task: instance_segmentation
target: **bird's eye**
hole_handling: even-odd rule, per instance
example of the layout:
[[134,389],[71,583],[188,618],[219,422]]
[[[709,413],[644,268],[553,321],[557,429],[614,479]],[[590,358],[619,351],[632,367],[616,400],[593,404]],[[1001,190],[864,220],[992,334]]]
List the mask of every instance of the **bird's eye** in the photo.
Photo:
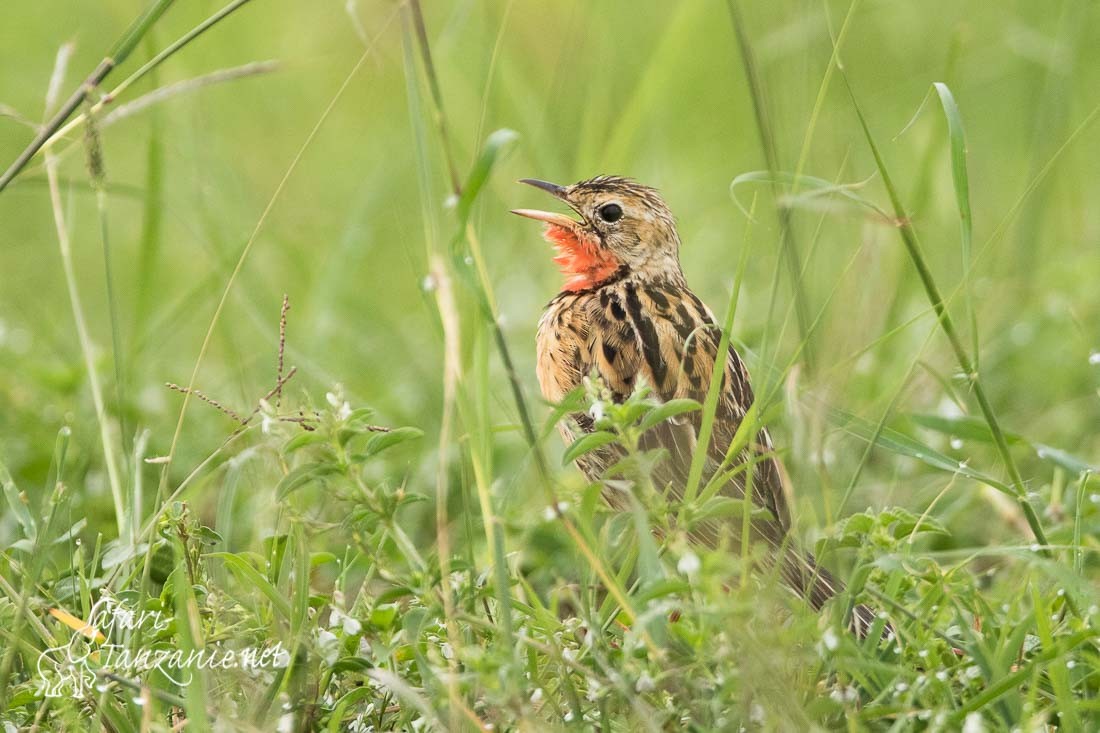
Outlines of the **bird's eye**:
[[621,206],[615,203],[609,203],[599,208],[597,212],[601,220],[608,223],[612,223],[617,221],[623,217],[623,211]]

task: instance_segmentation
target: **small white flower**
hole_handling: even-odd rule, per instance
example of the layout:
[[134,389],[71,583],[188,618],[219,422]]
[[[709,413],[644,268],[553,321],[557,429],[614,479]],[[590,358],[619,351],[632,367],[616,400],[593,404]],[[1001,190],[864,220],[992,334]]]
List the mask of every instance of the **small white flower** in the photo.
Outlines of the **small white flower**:
[[443,657],[448,660],[452,660],[454,657],[454,653],[453,648],[449,642],[443,642],[440,647],[441,652]]
[[322,657],[328,665],[334,664],[339,656],[339,642],[336,636],[328,630],[320,629],[317,634],[317,639],[320,652]]
[[263,434],[269,434],[272,426],[275,422],[271,416],[264,414],[261,421],[261,429]]
[[700,558],[694,552],[687,550],[680,558],[677,567],[680,573],[686,575],[691,576],[698,572],[701,566]]
[[984,733],[985,729],[983,719],[980,713],[976,712],[972,712],[966,716],[962,730],[962,733]]
[[277,727],[277,733],[292,733],[295,729],[295,724],[294,715],[291,713],[286,713],[280,717]]
[[656,687],[655,682],[651,676],[647,673],[643,673],[638,679],[635,686],[635,690],[640,693],[653,691]]
[[422,289],[426,292],[431,292],[435,290],[437,286],[436,280],[430,273],[422,278],[421,285]]
[[332,608],[330,613],[329,622],[329,628],[333,628],[340,625],[344,616],[341,611],[335,608]]
[[529,698],[532,704],[537,704],[543,700],[544,694],[542,688],[536,688]]
[[545,521],[551,521],[557,518],[558,514],[563,514],[568,510],[570,506],[569,502],[561,501],[556,504],[556,507],[552,505],[545,508],[543,514]]
[[952,449],[957,450],[961,450],[964,446],[963,442],[960,438],[954,437],[950,439],[950,445]]
[[1090,353],[1088,361],[1089,364],[1095,366],[1100,365],[1100,351],[1094,351]]
[[362,627],[361,623],[356,619],[349,616],[345,616],[342,625],[345,634],[350,635],[356,635],[361,631]]
[[825,630],[822,639],[823,643],[827,650],[834,651],[839,647],[839,639],[835,630],[830,627]]
[[349,403],[345,400],[339,408],[337,415],[339,419],[344,420],[348,419],[352,413],[352,410]]
[[905,692],[909,689],[909,685],[905,682],[900,682],[895,686],[896,692],[901,693]]
[[981,674],[981,668],[977,665],[972,665],[965,670],[965,675],[967,679],[977,679]]
[[337,409],[340,405],[340,400],[334,392],[330,391],[326,393],[325,397],[330,406]]
[[935,673],[936,679],[942,682],[946,681],[948,678],[948,672],[945,670],[941,670]]
[[1066,662],[1066,667],[1069,669],[1074,669],[1076,665],[1076,661],[1071,659]]
[[589,411],[592,418],[596,421],[604,420],[605,414],[605,403],[601,400],[597,400],[592,405]]

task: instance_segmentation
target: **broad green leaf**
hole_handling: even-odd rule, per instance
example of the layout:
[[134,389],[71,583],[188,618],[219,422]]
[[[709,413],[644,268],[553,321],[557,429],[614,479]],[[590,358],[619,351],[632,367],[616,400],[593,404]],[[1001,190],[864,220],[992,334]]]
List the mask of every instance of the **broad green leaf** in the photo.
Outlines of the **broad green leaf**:
[[563,465],[567,465],[582,456],[599,448],[610,444],[616,441],[618,437],[614,434],[606,431],[597,431],[583,436],[571,444],[564,453],[562,460]]
[[311,462],[297,467],[289,472],[279,483],[276,488],[276,496],[278,500],[282,500],[292,492],[305,486],[313,481],[329,476],[340,473],[339,467],[331,462]]
[[225,552],[206,553],[204,557],[220,558],[238,578],[260,591],[271,601],[274,608],[284,619],[290,620],[292,612],[289,600],[281,593],[249,562],[237,554]]
[[648,412],[639,424],[639,428],[644,431],[660,423],[669,418],[682,414],[702,409],[702,404],[695,400],[685,398],[671,400]]
[[37,535],[37,526],[28,506],[25,495],[19,491],[5,465],[0,462],[0,485],[2,485],[6,500],[17,520],[23,529],[24,536],[33,542]]
[[386,432],[376,434],[367,442],[363,456],[368,457],[375,455],[391,447],[407,441],[417,439],[423,436],[423,430],[411,427],[399,427]]
[[317,431],[304,431],[290,439],[283,445],[283,454],[289,454],[303,447],[327,442],[328,438],[327,436]]

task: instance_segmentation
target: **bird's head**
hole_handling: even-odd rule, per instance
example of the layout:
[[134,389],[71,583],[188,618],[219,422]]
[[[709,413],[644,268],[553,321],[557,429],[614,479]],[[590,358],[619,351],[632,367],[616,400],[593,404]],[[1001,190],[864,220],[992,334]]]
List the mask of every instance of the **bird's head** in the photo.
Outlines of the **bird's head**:
[[679,239],[673,218],[666,204],[656,190],[627,178],[615,176],[599,176],[567,186],[562,186],[534,179],[525,179],[521,182],[544,190],[565,203],[580,217],[579,221],[563,214],[529,209],[515,209],[513,213],[546,223],[545,237],[559,250],[555,260],[567,277],[563,290],[576,291],[593,288],[613,278],[628,275],[653,280],[680,280],[682,276],[678,259]]

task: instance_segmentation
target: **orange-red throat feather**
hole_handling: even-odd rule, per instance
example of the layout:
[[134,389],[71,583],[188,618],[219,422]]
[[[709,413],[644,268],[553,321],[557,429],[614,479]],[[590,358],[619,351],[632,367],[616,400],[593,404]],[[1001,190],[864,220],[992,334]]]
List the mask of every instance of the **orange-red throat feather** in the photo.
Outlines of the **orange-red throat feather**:
[[553,244],[557,252],[554,260],[568,279],[563,286],[563,291],[577,291],[592,288],[612,277],[620,267],[619,261],[588,233],[553,224],[547,224],[544,234],[545,239]]

